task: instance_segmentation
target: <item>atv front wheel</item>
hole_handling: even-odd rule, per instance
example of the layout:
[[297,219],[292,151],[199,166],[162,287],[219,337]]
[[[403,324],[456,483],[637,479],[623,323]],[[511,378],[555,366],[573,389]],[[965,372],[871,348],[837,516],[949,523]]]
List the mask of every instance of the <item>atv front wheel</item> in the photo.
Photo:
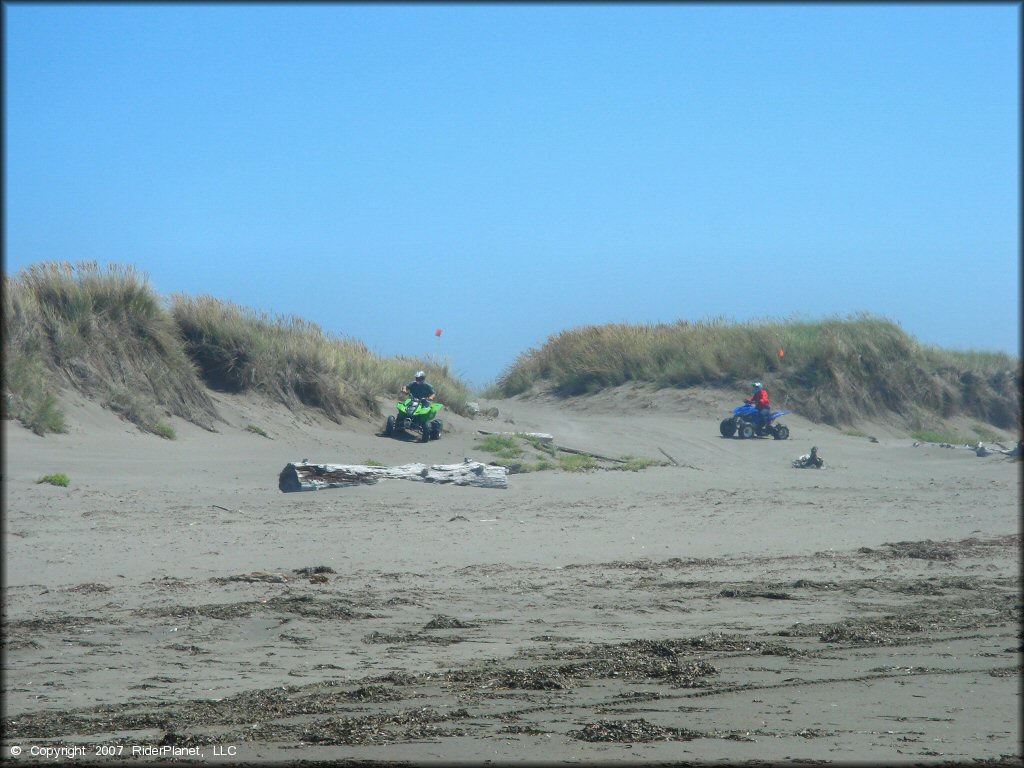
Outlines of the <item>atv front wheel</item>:
[[734,418],[730,417],[722,420],[720,424],[720,432],[723,437],[730,438],[736,433],[737,427]]
[[774,432],[773,437],[778,440],[784,440],[788,439],[789,435],[789,429],[784,425],[779,425]]
[[384,432],[385,436],[393,436],[395,432],[396,421],[396,417],[393,415],[389,415],[387,418],[385,427]]
[[430,438],[435,440],[440,438],[443,426],[441,420],[433,420],[430,424]]
[[742,439],[751,439],[754,435],[754,427],[752,423],[744,420],[739,428],[739,437]]
[[429,423],[425,423],[422,428],[422,433],[420,441],[425,443],[429,441],[431,433]]

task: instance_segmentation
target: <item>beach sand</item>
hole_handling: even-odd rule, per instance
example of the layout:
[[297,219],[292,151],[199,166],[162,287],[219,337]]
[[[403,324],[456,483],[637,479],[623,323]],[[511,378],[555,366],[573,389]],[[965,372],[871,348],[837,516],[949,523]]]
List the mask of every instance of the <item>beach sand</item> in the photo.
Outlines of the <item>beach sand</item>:
[[[380,436],[384,418],[338,424],[249,396],[214,395],[224,420],[213,433],[174,419],[175,441],[143,433],[90,401],[68,396],[69,433],[39,437],[12,421],[4,421],[4,758],[19,746],[21,762],[51,762],[39,750],[78,745],[87,751],[74,762],[157,759],[139,751],[166,746],[165,758],[224,763],[362,760],[398,763],[837,762],[941,764],[1021,755],[1020,460],[915,442],[896,427],[863,423],[860,436],[789,415],[789,441],[722,439],[717,424],[735,404],[723,391],[623,387],[593,398],[480,401],[499,416],[470,419],[446,413],[443,439],[426,444]],[[511,473],[506,490],[385,480],[373,485],[292,494],[278,491],[278,474],[289,462],[389,465],[493,460],[478,449],[478,430],[551,432],[557,444],[602,455],[676,461],[639,471]],[[825,469],[795,469],[790,462],[816,445]],[[35,482],[58,471],[71,477],[67,489]]]

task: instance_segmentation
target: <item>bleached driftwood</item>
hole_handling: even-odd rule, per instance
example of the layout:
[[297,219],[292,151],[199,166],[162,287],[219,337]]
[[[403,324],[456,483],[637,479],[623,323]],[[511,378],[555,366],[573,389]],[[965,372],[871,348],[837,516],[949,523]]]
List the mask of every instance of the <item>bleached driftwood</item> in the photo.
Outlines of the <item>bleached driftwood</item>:
[[483,430],[477,430],[478,433],[484,435],[490,435],[516,437],[533,438],[544,444],[550,444],[553,440],[553,435],[545,433],[529,432],[494,432]]
[[302,461],[288,464],[281,472],[279,478],[279,490],[286,492],[315,490],[373,484],[382,479],[403,479],[416,481],[490,488],[507,488],[507,468],[469,461],[458,464],[440,465],[430,465],[415,463],[391,467],[360,465],[316,464]]

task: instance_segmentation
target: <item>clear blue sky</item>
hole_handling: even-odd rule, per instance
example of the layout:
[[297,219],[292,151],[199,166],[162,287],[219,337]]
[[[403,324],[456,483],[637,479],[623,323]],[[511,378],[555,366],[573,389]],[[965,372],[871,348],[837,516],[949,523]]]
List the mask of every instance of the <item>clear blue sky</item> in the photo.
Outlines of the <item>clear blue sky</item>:
[[864,311],[889,317],[925,344],[1020,353],[1020,8],[1019,4],[437,5],[6,4],[5,21],[5,274],[40,261],[91,260],[136,265],[160,294],[207,294],[273,314],[299,315],[330,332],[359,339],[380,355],[440,355],[473,385],[488,384],[521,353],[559,331],[589,323],[820,317]]

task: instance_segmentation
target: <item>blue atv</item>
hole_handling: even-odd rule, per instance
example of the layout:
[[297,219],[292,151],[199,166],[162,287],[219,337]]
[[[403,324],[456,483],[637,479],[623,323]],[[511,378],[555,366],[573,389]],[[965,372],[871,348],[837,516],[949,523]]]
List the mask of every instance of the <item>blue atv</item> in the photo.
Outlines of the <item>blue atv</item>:
[[723,437],[728,438],[735,436],[742,439],[770,436],[778,440],[789,439],[789,429],[784,425],[775,423],[776,419],[791,412],[789,411],[775,411],[771,413],[767,424],[763,424],[757,409],[752,404],[744,404],[734,409],[733,416],[724,419],[720,424],[720,431]]

